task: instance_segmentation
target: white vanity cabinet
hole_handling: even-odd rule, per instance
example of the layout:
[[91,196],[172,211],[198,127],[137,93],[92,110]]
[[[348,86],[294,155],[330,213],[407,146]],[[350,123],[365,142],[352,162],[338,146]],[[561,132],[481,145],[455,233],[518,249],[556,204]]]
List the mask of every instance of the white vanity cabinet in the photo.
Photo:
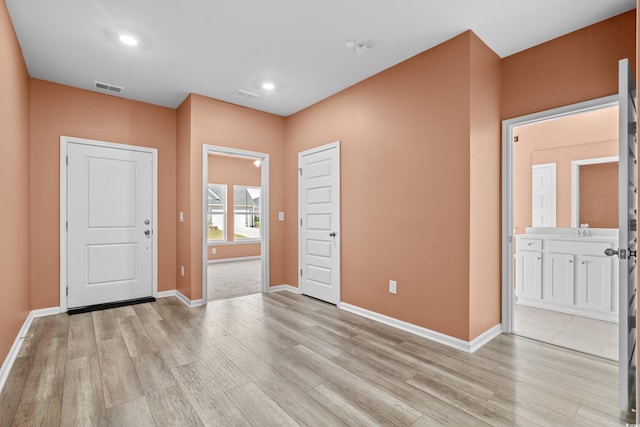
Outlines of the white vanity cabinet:
[[618,321],[618,293],[617,258],[604,256],[604,250],[608,248],[618,248],[617,239],[612,236],[587,237],[553,234],[525,234],[516,236],[516,296],[519,304],[612,321]]

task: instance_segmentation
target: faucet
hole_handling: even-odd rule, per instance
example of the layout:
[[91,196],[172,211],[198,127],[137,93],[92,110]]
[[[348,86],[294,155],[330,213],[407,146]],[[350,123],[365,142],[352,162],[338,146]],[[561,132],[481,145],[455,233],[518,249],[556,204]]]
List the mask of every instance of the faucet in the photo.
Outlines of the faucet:
[[580,226],[578,230],[578,236],[583,237],[587,237],[591,236],[591,231],[589,228],[589,224],[587,223],[583,224],[580,224]]

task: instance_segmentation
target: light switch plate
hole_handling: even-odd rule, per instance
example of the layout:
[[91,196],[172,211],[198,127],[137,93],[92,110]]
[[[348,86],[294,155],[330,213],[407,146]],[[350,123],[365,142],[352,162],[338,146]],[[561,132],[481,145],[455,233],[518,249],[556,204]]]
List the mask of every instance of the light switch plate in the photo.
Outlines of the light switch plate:
[[393,294],[397,294],[397,282],[394,280],[390,280],[389,283],[389,293]]
[[278,215],[278,220],[280,221],[284,221],[284,212],[279,212]]
[[184,214],[181,210],[179,213],[179,222],[184,222]]

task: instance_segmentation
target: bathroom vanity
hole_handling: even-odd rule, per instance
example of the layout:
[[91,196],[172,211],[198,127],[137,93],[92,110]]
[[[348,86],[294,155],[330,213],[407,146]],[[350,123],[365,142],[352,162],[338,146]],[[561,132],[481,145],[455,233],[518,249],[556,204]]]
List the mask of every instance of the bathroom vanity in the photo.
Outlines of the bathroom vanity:
[[618,249],[618,229],[591,229],[579,235],[576,228],[527,227],[525,234],[516,235],[516,297],[519,304],[611,321],[618,322],[618,257],[607,257],[604,253],[606,248]]

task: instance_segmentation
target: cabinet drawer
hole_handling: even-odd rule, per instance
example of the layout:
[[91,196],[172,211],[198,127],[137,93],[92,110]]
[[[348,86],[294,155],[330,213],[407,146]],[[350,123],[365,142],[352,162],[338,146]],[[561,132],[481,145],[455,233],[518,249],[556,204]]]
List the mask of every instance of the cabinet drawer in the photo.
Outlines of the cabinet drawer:
[[561,253],[565,253],[581,255],[604,256],[604,250],[612,247],[612,243],[604,242],[573,241],[562,240],[548,240],[546,249],[551,252]]
[[540,239],[522,238],[518,239],[518,245],[517,249],[520,250],[537,251],[541,251],[542,249],[542,240]]

